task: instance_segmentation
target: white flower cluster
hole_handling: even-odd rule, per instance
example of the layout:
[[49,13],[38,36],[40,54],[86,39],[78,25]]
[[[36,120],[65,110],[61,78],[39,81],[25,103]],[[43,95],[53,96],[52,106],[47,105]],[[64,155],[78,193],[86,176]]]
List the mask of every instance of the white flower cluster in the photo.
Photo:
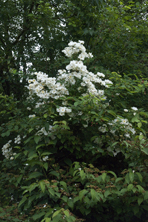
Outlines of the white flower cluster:
[[19,134],[14,140],[14,143],[19,144],[21,143],[21,138]]
[[53,98],[54,99],[58,99],[62,96],[69,95],[69,89],[68,89],[70,85],[75,85],[78,81],[76,80],[81,80],[79,82],[79,86],[75,88],[80,92],[80,91],[85,89],[86,93],[82,95],[91,94],[92,94],[96,96],[99,96],[99,98],[105,99],[104,94],[104,90],[97,90],[95,86],[95,84],[100,84],[100,86],[107,87],[113,83],[109,80],[108,79],[102,80],[105,76],[104,74],[99,72],[96,74],[93,73],[88,71],[86,66],[85,66],[81,60],[85,59],[86,57],[88,58],[92,57],[92,54],[88,53],[86,53],[86,50],[84,46],[83,47],[84,42],[82,41],[77,42],[70,42],[68,47],[67,47],[62,51],[64,52],[66,56],[71,57],[72,55],[80,52],[81,53],[78,57],[79,60],[74,60],[69,63],[70,64],[66,66],[66,70],[60,70],[59,69],[57,78],[53,77],[49,77],[45,74],[41,72],[37,73],[35,73],[37,77],[37,79],[31,79],[27,82],[29,82],[29,86],[30,94],[35,94],[39,97],[45,99]]
[[86,48],[83,46],[84,42],[85,41],[78,40],[80,41],[76,42],[71,41],[68,45],[70,47],[67,47],[63,50],[61,51],[68,57],[72,57],[72,55],[80,52],[79,56],[77,57],[81,60],[84,60],[86,58],[91,58],[93,57],[92,53],[86,53]]
[[41,72],[37,73],[35,73],[37,77],[37,80],[33,79],[28,80],[29,84],[29,89],[31,94],[35,94],[39,97],[43,99],[48,99],[50,98],[57,99],[63,95],[69,95],[69,93],[65,86],[59,82],[56,81],[56,78],[49,77],[45,74]]
[[60,107],[56,109],[57,111],[57,113],[58,111],[60,116],[64,116],[66,112],[67,113],[71,113],[72,111],[72,109],[65,107]]
[[[109,123],[105,124],[104,124],[98,128],[100,132],[104,133],[108,131],[108,128],[107,124],[110,125],[108,126],[111,126],[110,132],[113,134],[115,134],[119,126],[120,126],[120,129],[124,129],[126,133],[125,132],[125,136],[130,138],[130,133],[132,133],[134,135],[136,132],[134,128],[133,128],[131,123],[129,123],[128,119],[124,119],[120,117],[117,117],[117,118],[110,122],[107,122]],[[112,129],[113,127],[117,127],[113,129]]]
[[11,160],[15,158],[13,156],[17,154],[12,152],[12,148],[10,144],[12,141],[13,140],[9,140],[8,143],[5,144],[2,148],[2,153],[5,157],[6,159],[10,159]]
[[36,135],[41,135],[39,136],[43,135],[46,136],[51,137],[52,140],[56,139],[55,138],[54,133],[55,131],[54,126],[50,125],[49,124],[49,128],[47,132],[45,128],[46,127],[42,127],[39,131],[37,131]]
[[[70,94],[71,86],[76,84],[78,85],[74,86],[75,90],[78,90],[78,93],[83,96],[90,94],[99,97],[99,99],[106,99],[103,89],[97,89],[95,85],[96,84],[102,87],[108,88],[112,83],[109,79],[102,80],[105,76],[104,74],[99,72],[96,74],[88,71],[86,67],[81,60],[92,57],[92,53],[86,53],[86,48],[83,46],[84,42],[82,41],[77,42],[70,42],[67,47],[63,50],[66,56],[70,57],[74,54],[79,53],[78,60],[74,60],[69,63],[64,70],[58,70],[58,74],[56,78],[54,77],[48,77],[48,75],[42,72],[34,73],[36,75],[36,79],[32,79],[28,80],[29,86],[30,95],[36,94],[40,99],[47,99],[51,98],[56,100],[67,95],[74,96]],[[60,116],[64,116],[66,113],[70,116],[72,116],[72,109],[69,107],[61,106],[65,104],[62,103],[56,110]],[[38,108],[46,101],[42,101],[37,103],[35,107]],[[29,119],[35,117],[35,115],[29,115]]]
[[45,104],[45,102],[38,102],[37,104],[36,102],[35,108],[38,108]]

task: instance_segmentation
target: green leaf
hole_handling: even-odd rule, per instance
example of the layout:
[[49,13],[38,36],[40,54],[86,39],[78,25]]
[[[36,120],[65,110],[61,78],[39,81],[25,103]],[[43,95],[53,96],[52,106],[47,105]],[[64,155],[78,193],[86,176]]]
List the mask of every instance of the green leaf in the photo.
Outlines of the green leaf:
[[44,215],[45,215],[45,212],[41,212],[32,216],[33,220],[35,220],[35,221],[40,218]]
[[30,179],[38,177],[43,176],[43,174],[39,172],[34,172],[30,174],[28,179]]
[[47,118],[48,117],[47,113],[42,116],[45,118]]
[[78,201],[79,201],[79,196],[76,196],[74,199],[74,203]]
[[20,202],[18,206],[19,208],[27,199],[27,197],[25,195]]
[[145,191],[144,196],[144,200],[148,200],[148,191]]
[[82,189],[79,193],[80,202],[81,200],[82,202],[82,199],[87,192],[88,194],[88,192],[85,188],[83,191]]
[[122,180],[124,179],[121,177],[120,177],[116,179],[115,182],[116,183],[117,183]]
[[26,140],[24,142],[25,145],[27,143],[34,137],[32,136],[30,137]]
[[125,188],[121,189],[120,193],[123,195],[123,194],[127,192],[127,190],[128,189]]
[[105,190],[104,197],[107,198],[107,195],[108,197],[111,193],[108,189],[106,192]]
[[107,174],[105,173],[103,173],[101,177],[103,182],[105,182],[105,181]]
[[38,184],[36,183],[34,183],[30,185],[28,189],[29,193],[30,192],[36,188],[37,186],[38,188]]
[[37,145],[39,141],[40,140],[40,136],[36,135],[35,134],[34,140]]
[[139,135],[139,140],[142,140],[143,139],[143,135],[141,135],[143,134]]
[[52,214],[54,209],[53,208],[49,208],[45,216],[45,218],[50,217],[51,217]]
[[73,199],[68,199],[67,204],[73,211],[74,203]]
[[142,124],[140,121],[138,124],[139,129],[140,127],[141,129]]
[[50,222],[51,220],[51,218],[45,218],[40,222]]
[[141,174],[138,172],[135,173],[137,174],[140,181],[141,182],[142,182],[143,178]]
[[117,177],[117,175],[112,171],[110,171],[106,172],[112,174],[116,179]]
[[143,194],[144,188],[139,185],[136,185],[136,186],[141,194],[142,192]]
[[48,163],[44,163],[43,166],[47,172],[48,169]]
[[131,122],[139,122],[139,120],[136,116],[132,118]]
[[139,211],[139,206],[134,206],[132,209],[134,213],[135,216]]
[[67,185],[64,181],[60,181],[60,183],[64,188],[67,192],[68,190]]
[[126,174],[125,179],[126,183],[128,183],[129,185],[130,181],[129,174],[130,173]]
[[[92,200],[99,200],[101,199],[97,197],[99,196],[98,193],[93,189],[91,189],[91,194]],[[102,196],[103,198],[103,195]]]
[[145,153],[147,156],[148,154],[148,148],[144,148],[140,150]]
[[58,210],[57,211],[53,213],[52,217],[54,218],[56,216],[60,213],[62,209]]
[[132,190],[134,194],[137,190],[137,189],[135,186]]
[[17,183],[19,184],[23,176],[24,175],[20,175],[17,179]]
[[81,102],[79,101],[78,101],[74,103],[74,106],[76,106]]
[[41,144],[37,146],[36,145],[36,149],[41,148],[39,147],[44,147],[45,145],[46,144]]
[[64,213],[66,216],[67,217],[71,216],[69,215],[69,211],[67,210],[65,210]]
[[43,193],[45,192],[45,183],[43,181],[39,181],[39,185]]
[[38,156],[36,152],[32,151],[33,152],[30,152],[28,156],[28,160],[32,160],[32,159],[37,157],[38,159]]
[[113,142],[115,143],[111,144],[111,147],[113,147],[119,142]]
[[107,110],[108,114],[109,113],[115,117],[117,116],[115,112],[112,110]]
[[28,131],[29,133],[33,131],[33,128],[30,128]]
[[134,173],[133,172],[129,172],[129,177],[131,182],[133,182],[134,178]]
[[59,177],[59,173],[55,171],[51,171],[50,174],[56,176],[58,179]]
[[54,188],[48,188],[49,193],[53,196],[55,195],[55,193],[53,189]]
[[131,191],[133,188],[134,187],[133,184],[129,184],[127,188],[128,191]]
[[143,201],[143,197],[138,197],[138,205],[140,205]]
[[80,170],[80,175],[82,180],[84,180],[86,175],[83,170]]

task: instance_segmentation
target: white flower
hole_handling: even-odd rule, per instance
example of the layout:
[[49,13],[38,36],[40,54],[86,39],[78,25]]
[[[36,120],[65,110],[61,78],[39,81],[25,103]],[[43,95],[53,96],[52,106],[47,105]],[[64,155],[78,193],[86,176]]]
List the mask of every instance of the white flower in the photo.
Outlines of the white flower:
[[124,109],[124,112],[128,112],[128,109]]
[[136,107],[131,107],[132,110],[137,111],[139,109]]
[[46,157],[43,157],[43,161],[44,161],[48,160],[48,156],[44,156]]
[[92,58],[93,57],[92,53],[88,53],[88,58]]
[[97,129],[103,133],[107,132],[107,125],[106,124],[102,124],[104,125],[100,127]]
[[84,128],[88,127],[88,125],[87,124],[83,124]]
[[97,76],[102,77],[104,78],[105,76],[103,73],[97,72]]
[[81,82],[81,86],[85,86],[87,85],[83,82]]
[[14,140],[14,143],[19,144],[21,143],[21,138],[19,134]]
[[104,90],[98,90],[98,94],[103,96],[104,94]]
[[66,109],[66,107],[60,107],[56,109],[58,111],[56,112],[60,112],[64,113]]
[[65,112],[59,112],[60,117],[61,116],[64,116],[65,114]]
[[37,115],[34,114],[33,115],[29,115],[29,118],[33,118]]
[[126,133],[125,136],[126,137],[130,138],[130,134],[128,133]]
[[68,108],[66,108],[65,112],[68,113],[72,112],[72,109]]
[[121,124],[128,125],[129,123],[127,119],[121,119]]
[[81,44],[84,44],[84,41],[81,40],[77,41]]

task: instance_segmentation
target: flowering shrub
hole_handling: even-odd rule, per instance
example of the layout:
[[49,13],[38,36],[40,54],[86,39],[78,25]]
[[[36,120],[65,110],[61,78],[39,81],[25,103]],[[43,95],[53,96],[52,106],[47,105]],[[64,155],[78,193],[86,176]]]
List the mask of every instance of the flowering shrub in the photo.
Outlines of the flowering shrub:
[[[147,121],[142,117],[148,115],[143,110],[136,107],[125,107],[113,110],[115,106],[114,101],[119,96],[119,92],[114,95],[114,99],[110,99],[110,94],[112,90],[116,91],[116,82],[117,74],[112,75],[110,79],[106,79],[104,74],[99,72],[95,74],[87,70],[87,60],[94,58],[92,54],[86,52],[83,41],[71,42],[62,52],[71,60],[64,70],[59,70],[57,76],[53,78],[44,73],[36,72],[32,74],[33,78],[28,80],[29,85],[27,86],[29,91],[28,103],[26,106],[27,117],[19,119],[17,130],[11,130],[11,139],[2,148],[2,153],[5,157],[4,165],[8,162],[18,165],[21,162],[19,170],[21,175],[14,183],[16,187],[20,184],[22,189],[24,190],[19,206],[20,211],[28,215],[29,218],[25,220],[46,222],[51,221],[103,221],[124,221],[128,221],[135,220],[142,217],[147,211],[148,192],[146,183],[148,179],[145,171],[147,164],[148,149],[145,145],[146,141],[146,134],[142,126]],[[2,136],[7,134],[3,131]],[[143,90],[141,86],[137,89]],[[29,103],[34,105],[28,106]],[[10,123],[13,125],[15,121]],[[131,83],[131,88],[134,88]]]

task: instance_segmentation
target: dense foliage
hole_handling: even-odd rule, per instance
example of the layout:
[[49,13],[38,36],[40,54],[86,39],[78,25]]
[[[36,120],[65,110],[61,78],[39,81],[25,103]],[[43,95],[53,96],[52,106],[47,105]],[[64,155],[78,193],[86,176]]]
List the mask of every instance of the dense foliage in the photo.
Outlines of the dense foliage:
[[147,169],[148,165],[147,128],[148,115],[146,103],[148,82],[147,77],[147,16],[146,1],[139,2],[135,1],[77,1],[73,0],[61,1],[4,1],[0,0],[0,69],[1,73],[0,98],[0,132],[1,136],[0,141],[1,146],[0,163],[1,168],[0,179],[0,220],[5,221],[19,222],[80,221],[92,222],[102,221],[106,222],[111,221],[119,222],[125,221],[146,222],[148,218],[148,182]]

